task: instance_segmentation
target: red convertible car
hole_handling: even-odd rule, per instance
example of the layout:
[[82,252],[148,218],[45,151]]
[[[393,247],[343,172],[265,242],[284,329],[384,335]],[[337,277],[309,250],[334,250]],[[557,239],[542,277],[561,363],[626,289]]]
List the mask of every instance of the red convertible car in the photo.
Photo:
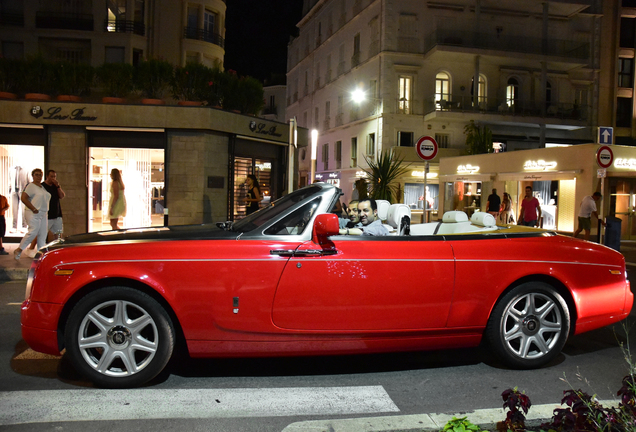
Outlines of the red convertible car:
[[629,315],[633,301],[622,255],[604,246],[536,229],[512,226],[496,227],[492,216],[479,212],[469,220],[463,212],[448,212],[441,222],[409,225],[409,207],[399,204],[378,207],[392,233],[386,236],[340,236],[338,216],[331,213],[342,192],[330,184],[317,183],[293,192],[239,222],[112,231],[78,235],[49,244],[36,256],[29,274],[21,316],[23,339],[36,351],[58,355],[64,350],[76,369],[100,387],[138,387],[164,370],[178,341],[183,341],[191,357],[292,356],[423,350],[476,346],[484,339],[501,360],[516,368],[538,368],[557,356],[569,336],[618,322]]

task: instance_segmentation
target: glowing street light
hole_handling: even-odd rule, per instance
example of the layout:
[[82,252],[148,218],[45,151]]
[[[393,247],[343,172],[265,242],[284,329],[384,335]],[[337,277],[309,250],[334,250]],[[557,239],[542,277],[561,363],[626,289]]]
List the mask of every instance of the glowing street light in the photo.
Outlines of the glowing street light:
[[352,99],[354,103],[359,104],[363,102],[366,98],[365,92],[361,89],[356,89],[351,93]]

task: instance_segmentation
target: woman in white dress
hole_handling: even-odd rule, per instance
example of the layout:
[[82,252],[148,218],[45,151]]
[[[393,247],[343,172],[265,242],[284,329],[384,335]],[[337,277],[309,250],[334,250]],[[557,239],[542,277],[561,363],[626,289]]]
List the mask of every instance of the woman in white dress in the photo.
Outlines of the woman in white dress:
[[18,247],[14,252],[14,258],[19,261],[23,249],[30,244],[33,239],[37,237],[37,245],[38,249],[42,248],[46,243],[48,228],[48,211],[51,195],[42,185],[43,171],[37,168],[32,171],[33,182],[29,183],[21,194],[21,202],[26,206],[25,216],[28,226],[28,230]]
[[110,224],[113,230],[119,229],[118,225],[119,217],[126,217],[126,201],[124,193],[125,187],[119,170],[114,168],[111,171],[110,175],[112,180],[110,188],[110,195],[109,214]]

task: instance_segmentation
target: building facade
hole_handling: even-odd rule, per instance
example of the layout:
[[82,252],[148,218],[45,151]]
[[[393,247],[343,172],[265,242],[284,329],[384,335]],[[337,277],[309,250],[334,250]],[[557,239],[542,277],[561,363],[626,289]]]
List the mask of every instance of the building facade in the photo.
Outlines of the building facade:
[[80,0],[70,1],[0,0],[0,55],[10,58],[21,58],[39,53],[49,60],[64,60],[89,64],[96,66],[110,62],[122,62],[135,64],[143,58],[161,57],[175,65],[184,65],[188,61],[194,61],[211,66],[218,65],[223,66],[225,39],[225,23],[226,7],[225,0],[172,1],[126,0]]
[[[0,193],[9,199],[10,208],[6,213],[8,240],[19,240],[26,230],[23,205],[18,199],[34,168],[54,169],[66,194],[62,202],[65,235],[110,229],[108,215],[110,173],[113,168],[121,170],[128,204],[127,213],[119,225],[126,228],[205,223],[239,219],[245,215],[247,190],[244,184],[247,174],[255,174],[261,185],[263,205],[283,195],[288,185],[287,176],[298,168],[294,161],[289,169],[289,125],[207,107],[128,105],[113,105],[97,103],[0,101]],[[298,132],[298,144],[302,147],[307,145],[307,131],[301,128]]]
[[[414,146],[419,137],[430,136],[436,139],[440,148],[460,152],[465,149],[464,127],[472,120],[492,130],[497,149],[506,151],[544,147],[551,144],[574,144],[594,142],[598,123],[599,84],[597,79],[601,57],[601,2],[587,0],[575,1],[460,0],[456,1],[374,0],[305,0],[299,35],[288,47],[287,116],[297,118],[300,126],[318,130],[316,173],[323,178],[330,177],[342,187],[348,200],[361,167],[367,167],[365,158],[375,158],[380,150],[391,149],[412,161],[412,171],[423,172],[424,162],[417,163]],[[414,208],[430,207],[422,201],[424,185],[413,177],[402,179],[406,202]],[[357,102],[351,97],[355,90],[363,99]],[[436,173],[438,161],[433,159],[430,170]],[[301,161],[309,173],[310,158]],[[416,198],[407,198],[407,188]],[[431,186],[439,181],[431,178]]]

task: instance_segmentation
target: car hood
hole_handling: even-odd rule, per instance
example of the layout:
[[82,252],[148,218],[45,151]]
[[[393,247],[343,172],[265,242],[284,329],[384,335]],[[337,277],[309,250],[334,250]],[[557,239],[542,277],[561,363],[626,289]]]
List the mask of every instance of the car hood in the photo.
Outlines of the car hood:
[[176,226],[139,228],[111,231],[105,231],[73,235],[66,238],[62,241],[52,246],[52,248],[69,245],[73,245],[102,242],[115,242],[145,240],[177,240],[200,239],[233,239],[238,237],[240,233],[226,231],[222,230],[213,224],[201,224],[197,225],[190,225]]

